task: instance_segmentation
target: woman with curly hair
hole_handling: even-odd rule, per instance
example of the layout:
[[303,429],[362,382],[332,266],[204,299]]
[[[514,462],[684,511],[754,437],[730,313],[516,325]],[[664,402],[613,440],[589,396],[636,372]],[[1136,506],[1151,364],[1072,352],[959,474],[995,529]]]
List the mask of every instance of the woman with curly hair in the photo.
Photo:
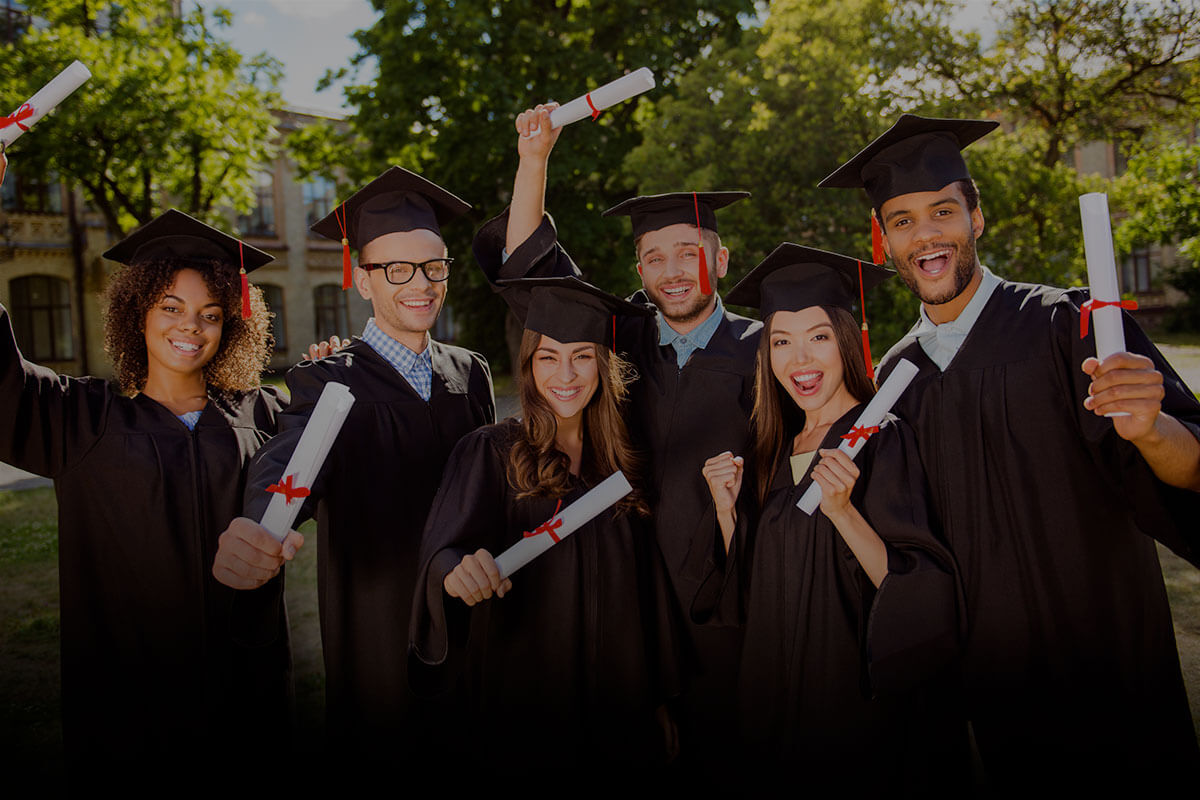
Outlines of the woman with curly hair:
[[414,680],[455,677],[461,706],[450,715],[466,730],[485,729],[496,732],[455,751],[511,775],[531,766],[530,747],[552,730],[555,742],[544,744],[555,769],[584,765],[648,765],[666,753],[659,708],[672,684],[673,642],[659,553],[645,520],[649,511],[637,490],[530,563],[513,579],[500,576],[494,558],[618,469],[637,486],[637,463],[621,414],[630,369],[622,358],[608,350],[614,315],[647,313],[574,278],[513,281],[502,294],[525,320],[518,368],[522,417],[479,429],[461,440],[452,455],[427,523],[421,549],[422,574],[414,604],[410,675]]
[[[273,433],[282,398],[258,382],[269,353],[268,314],[260,292],[242,281],[238,266],[250,271],[272,257],[173,209],[140,228],[104,255],[125,265],[108,286],[105,343],[116,370],[117,386],[103,379],[65,377],[25,360],[17,347],[6,310],[0,307],[0,460],[54,479],[59,505],[63,735],[69,770],[76,776],[136,769],[135,776],[196,760],[230,744],[245,729],[236,720],[271,720],[284,731],[290,707],[290,652],[279,582],[255,593],[238,593],[219,584],[211,574],[218,535],[241,510],[244,466],[261,444]],[[298,541],[284,545],[290,555]]]

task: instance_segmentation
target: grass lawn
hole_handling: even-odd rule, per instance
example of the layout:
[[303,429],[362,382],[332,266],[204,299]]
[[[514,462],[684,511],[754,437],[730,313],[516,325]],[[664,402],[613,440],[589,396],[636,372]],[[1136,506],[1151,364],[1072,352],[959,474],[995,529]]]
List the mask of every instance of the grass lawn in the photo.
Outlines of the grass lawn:
[[[0,749],[8,765],[20,765],[21,778],[46,778],[38,787],[44,790],[61,783],[61,733],[59,719],[59,616],[56,501],[52,488],[18,491],[0,490]],[[310,522],[301,528],[308,541],[287,572],[287,600],[292,629],[300,744],[303,751],[312,753],[321,737],[324,681],[317,608],[315,526]],[[1164,576],[1173,611],[1177,638],[1194,721],[1200,731],[1200,572],[1160,546]]]

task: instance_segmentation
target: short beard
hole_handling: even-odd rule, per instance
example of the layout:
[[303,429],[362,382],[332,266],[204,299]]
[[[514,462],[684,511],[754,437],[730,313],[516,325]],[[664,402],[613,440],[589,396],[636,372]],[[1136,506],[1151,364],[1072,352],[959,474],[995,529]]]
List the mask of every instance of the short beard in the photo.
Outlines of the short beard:
[[661,293],[647,286],[643,287],[650,300],[668,322],[679,324],[686,324],[698,319],[708,311],[710,303],[715,303],[714,299],[717,293],[717,277],[714,269],[709,269],[709,283],[713,290],[713,295],[706,295],[699,291],[699,286],[697,282],[697,296],[692,305],[679,312],[668,314],[666,310],[666,304]]
[[921,292],[920,287],[915,277],[920,268],[914,258],[909,259],[908,269],[899,271],[900,277],[911,292],[919,297],[923,304],[933,306],[949,303],[960,295],[969,285],[974,275],[977,260],[975,242],[973,238],[968,237],[964,245],[956,248],[957,257],[954,267],[954,286],[942,295],[927,296]]

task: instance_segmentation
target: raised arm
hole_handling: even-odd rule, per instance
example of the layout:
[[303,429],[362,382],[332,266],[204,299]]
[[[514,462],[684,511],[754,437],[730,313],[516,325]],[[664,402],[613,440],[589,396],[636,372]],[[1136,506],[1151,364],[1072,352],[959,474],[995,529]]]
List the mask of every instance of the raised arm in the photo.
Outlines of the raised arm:
[[[543,220],[549,155],[563,129],[551,129],[550,113],[558,104],[553,103],[537,106],[518,115],[515,124],[518,135],[519,164],[517,169],[506,231],[506,252],[513,253],[536,231]],[[538,131],[531,136],[530,131]]]

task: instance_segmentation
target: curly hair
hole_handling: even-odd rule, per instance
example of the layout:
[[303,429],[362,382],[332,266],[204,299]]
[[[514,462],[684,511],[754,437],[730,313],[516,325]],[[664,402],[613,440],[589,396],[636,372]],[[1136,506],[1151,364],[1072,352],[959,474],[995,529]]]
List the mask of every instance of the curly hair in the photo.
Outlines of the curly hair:
[[203,368],[205,380],[210,387],[227,392],[250,390],[259,386],[261,373],[269,361],[273,344],[269,331],[270,315],[260,290],[252,285],[250,290],[251,318],[242,319],[240,274],[227,263],[217,260],[188,261],[151,259],[126,266],[114,275],[105,292],[105,350],[113,362],[118,382],[125,393],[134,394],[144,389],[148,374],[148,356],[145,339],[145,321],[150,308],[162,299],[181,269],[193,269],[200,273],[209,291],[221,306],[224,320],[217,352]]
[[[616,505],[619,511],[648,515],[649,509],[637,487],[641,461],[632,445],[621,411],[635,373],[630,363],[597,344],[596,349],[600,385],[585,410],[584,425],[585,437],[583,474],[601,480],[620,469],[635,489]],[[517,493],[517,499],[540,496],[564,497],[570,489],[569,457],[556,448],[557,419],[551,407],[536,387],[532,371],[533,358],[543,335],[526,329],[521,342],[519,392],[522,408],[521,436],[517,437],[510,450],[507,474],[510,485]]]

